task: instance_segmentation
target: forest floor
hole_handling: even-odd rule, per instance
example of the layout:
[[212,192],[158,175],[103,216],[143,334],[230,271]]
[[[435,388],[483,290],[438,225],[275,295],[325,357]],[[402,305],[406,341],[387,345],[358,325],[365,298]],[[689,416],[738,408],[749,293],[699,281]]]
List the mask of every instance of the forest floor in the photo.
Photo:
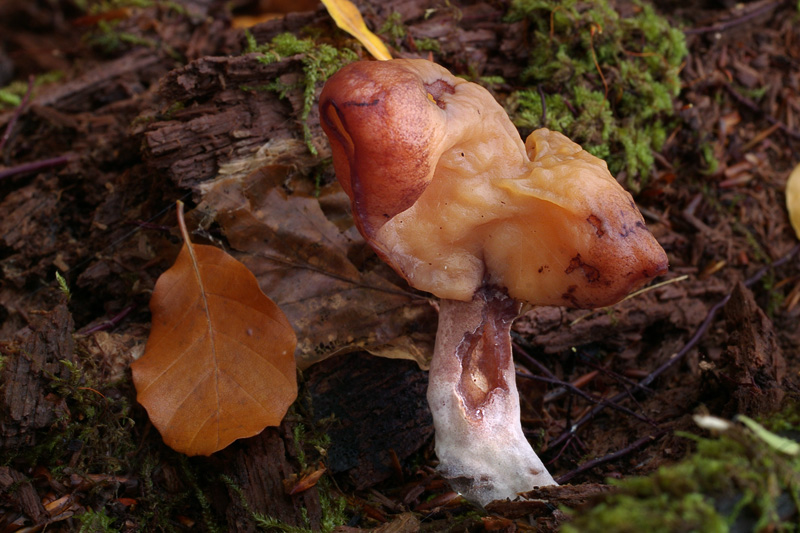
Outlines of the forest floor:
[[[700,445],[686,434],[711,436],[697,425],[694,415],[750,416],[776,431],[791,429],[800,369],[800,263],[797,237],[786,214],[784,186],[800,159],[800,5],[790,1],[660,3],[658,15],[682,33],[689,53],[661,52],[680,60],[671,107],[650,121],[663,129],[657,150],[646,142],[637,164],[620,155],[636,132],[609,142],[609,156],[671,261],[666,283],[599,312],[535,307],[514,323],[514,335],[524,429],[562,488],[531,494],[532,500],[474,508],[436,476],[432,423],[425,399],[427,376],[414,361],[375,357],[365,351],[401,352],[424,365],[436,329],[436,306],[380,263],[354,230],[347,199],[336,183],[315,103],[325,76],[352,56],[368,58],[357,42],[336,28],[325,10],[309,1],[310,9],[255,24],[248,33],[260,45],[286,32],[308,40],[288,56],[274,44],[270,61],[258,61],[240,24],[256,2],[116,2],[88,14],[77,1],[30,2],[0,1],[0,397],[0,531],[234,530],[239,531],[555,531],[563,527],[571,508],[593,508],[613,490],[608,480],[630,480],[688,460]],[[166,447],[137,400],[128,365],[144,351],[150,325],[149,297],[158,278],[174,261],[181,246],[174,205],[183,200],[194,241],[223,248],[244,262],[298,330],[301,394],[282,424],[207,457],[187,457]],[[552,120],[557,113],[547,80],[533,84],[524,67],[535,63],[534,18],[511,17],[504,1],[367,0],[358,3],[368,25],[387,41],[397,57],[430,57],[454,72],[485,85],[510,114],[524,136],[531,132],[525,94],[541,94]],[[614,81],[623,76],[599,51],[611,28],[594,23],[575,28],[574,39],[598,50],[586,79],[615,107]],[[799,477],[796,461],[778,488],[794,496],[765,525],[798,520]],[[635,3],[610,3],[625,18],[642,12]],[[664,530],[687,531],[699,527],[686,515]],[[639,61],[635,38],[625,42],[627,56]],[[555,31],[559,9],[542,18]],[[744,532],[758,523],[731,519]],[[645,28],[630,34],[645,42]]]

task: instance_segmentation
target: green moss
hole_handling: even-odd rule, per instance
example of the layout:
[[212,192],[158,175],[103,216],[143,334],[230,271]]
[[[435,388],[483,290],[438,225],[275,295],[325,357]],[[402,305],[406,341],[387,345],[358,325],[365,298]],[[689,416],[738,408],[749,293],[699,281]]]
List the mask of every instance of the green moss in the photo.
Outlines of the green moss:
[[[650,476],[612,482],[619,490],[588,511],[569,511],[574,520],[561,528],[564,533],[623,532],[726,532],[732,529],[760,531],[794,531],[796,525],[781,520],[779,510],[787,507],[796,513],[800,506],[800,457],[779,452],[772,443],[773,439],[738,424],[733,425],[717,438],[704,438],[693,435],[684,435],[696,441],[697,451],[681,463],[661,468]],[[783,421],[797,419],[795,413]],[[798,425],[790,425],[792,430],[797,431]]]
[[[20,105],[25,94],[28,88],[28,81],[16,80],[4,87],[0,88],[0,111],[12,109]],[[33,97],[38,87],[59,81],[65,76],[62,71],[52,71],[35,76],[33,84]]]
[[321,512],[322,515],[320,524],[322,532],[331,532],[337,527],[346,524],[350,517],[346,514],[347,502],[343,496],[336,496],[332,491],[332,484],[328,478],[322,478],[318,484],[319,488]]
[[0,106],[4,106],[12,108],[19,106],[23,97],[10,90],[3,87],[0,91]]
[[[124,8],[146,8],[156,6],[162,6],[176,13],[183,14],[187,14],[187,9],[177,2],[161,0],[77,0],[75,3],[77,7],[88,14],[93,15],[108,13]],[[124,14],[119,15],[124,17]]]
[[[321,515],[320,526],[317,531],[323,533],[330,533],[337,527],[343,525],[349,520],[345,512],[347,504],[345,498],[340,496],[336,497],[332,495],[332,482],[324,475],[317,483],[318,492],[320,500]],[[238,496],[239,501],[242,506],[250,515],[254,523],[260,530],[287,533],[316,533],[310,526],[310,522],[304,513],[306,526],[293,526],[271,516],[256,512],[251,509],[241,488],[230,477],[223,477],[222,480],[229,489]]]
[[785,402],[782,410],[777,413],[773,414],[767,418],[762,418],[757,421],[767,428],[775,433],[800,432],[800,406],[795,400],[790,400]]
[[700,152],[703,160],[706,166],[701,172],[706,175],[714,175],[718,170],[720,164],[714,153],[714,148],[712,144],[705,142],[700,146]]
[[[118,53],[130,47],[139,46],[155,49],[160,48],[176,61],[185,61],[178,51],[164,43],[156,31],[151,30],[144,30],[126,21],[131,20],[131,13],[127,8],[143,9],[157,7],[181,16],[188,16],[189,12],[185,7],[176,2],[167,0],[78,0],[75,5],[89,16],[101,16],[93,23],[93,27],[83,36],[84,41],[91,46],[105,53]],[[125,31],[124,27],[129,27],[132,31]],[[149,38],[144,33],[150,34]]]
[[[163,459],[156,453],[144,453],[141,457],[137,457],[138,462],[135,466],[141,484],[140,495],[137,499],[137,505],[133,509],[139,531],[176,531],[173,520],[177,514],[185,513],[190,507],[193,511],[199,507],[194,498],[197,492],[196,484],[177,491],[166,490],[162,485],[154,483],[154,479],[160,475],[164,463],[177,464],[185,460],[179,454],[169,451],[164,452],[170,456]],[[190,476],[190,486],[197,476],[197,471]],[[187,469],[184,465],[183,472]],[[191,463],[188,468],[192,468]]]
[[129,32],[119,30],[120,20],[99,20],[95,29],[85,36],[85,41],[91,46],[99,49],[106,53],[110,53],[117,52],[125,48],[125,45],[136,46],[143,46],[149,48],[156,48],[157,44],[155,40],[151,39]]
[[56,279],[59,289],[64,296],[67,302],[69,302],[71,298],[71,291],[67,281],[59,271],[56,271],[55,275]]
[[441,46],[438,40],[430,38],[422,38],[420,39],[415,39],[414,43],[418,51],[429,51],[435,53],[441,53]]
[[[134,522],[141,531],[173,531],[175,515],[199,508],[190,491],[168,491],[156,485],[153,480],[164,462],[144,444],[133,420],[131,401],[133,393],[128,377],[118,382],[108,382],[94,357],[80,347],[89,339],[78,338],[74,362],[65,360],[60,363],[67,371],[45,376],[47,396],[57,407],[58,418],[49,426],[36,432],[34,446],[5,450],[0,456],[0,463],[20,470],[35,464],[49,473],[55,481],[69,487],[74,479],[92,479],[94,475],[127,477],[131,474],[142,482],[136,505],[124,516]],[[110,488],[101,482],[92,485],[78,501],[87,508],[86,512],[77,517],[80,531],[115,531],[120,527],[119,508],[108,497]],[[166,450],[171,456],[166,462],[177,462],[179,454]]]
[[636,14],[624,19],[603,0],[582,3],[575,0],[513,0],[508,20],[528,20],[530,49],[535,51],[522,75],[522,82],[530,86],[510,95],[506,106],[515,124],[526,131],[541,126],[561,131],[599,157],[607,158],[612,173],[626,171],[631,188],[637,188],[649,175],[654,161],[652,153],[663,146],[673,115],[673,100],[680,90],[679,71],[687,52],[683,32],[672,27],[647,4],[637,4]]
[[289,93],[296,90],[303,90],[303,108],[300,118],[303,124],[304,139],[309,150],[313,155],[317,155],[317,151],[312,142],[310,130],[307,123],[307,119],[315,102],[317,84],[323,82],[343,66],[358,59],[355,52],[347,48],[338,49],[324,43],[319,43],[309,39],[299,39],[295,35],[288,33],[278,35],[269,43],[259,45],[250,33],[246,34],[247,44],[245,53],[260,53],[259,61],[266,64],[274,63],[287,57],[303,54],[302,62],[304,76],[302,81],[292,84],[285,84],[279,80],[275,80],[264,86],[264,89],[276,92],[282,98],[286,98]]
[[378,31],[379,34],[386,36],[396,41],[404,38],[407,34],[407,30],[402,21],[402,15],[398,12],[392,12]]
[[42,433],[35,446],[24,450],[25,457],[4,457],[3,462],[7,464],[20,460],[33,464],[48,465],[57,475],[66,464],[70,464],[70,470],[81,475],[97,472],[111,474],[123,472],[126,467],[124,463],[125,457],[136,449],[131,433],[134,423],[131,417],[131,408],[127,399],[106,394],[106,387],[98,382],[98,371],[88,356],[79,354],[78,362],[60,361],[68,370],[68,378],[52,376],[49,388],[54,396],[60,398],[63,407],[58,410],[60,417],[47,431]]
[[118,531],[114,528],[112,526],[115,521],[113,517],[108,516],[103,509],[94,512],[92,509],[87,509],[85,513],[76,516],[80,526],[78,530],[79,533],[97,533]]
[[494,85],[504,84],[507,81],[501,76],[481,76],[478,81],[483,85],[487,87],[490,87]]
[[304,469],[308,467],[307,459],[304,451],[305,429],[302,424],[298,424],[293,427],[293,443],[296,456],[301,468]]
[[[315,420],[313,412],[312,398],[302,373],[298,371],[298,398],[292,405],[284,418],[284,422],[290,424],[292,435],[291,450],[302,471],[309,472],[324,463],[331,441],[327,431],[330,425],[335,422],[334,417]],[[314,530],[305,509],[300,509],[305,523],[299,526],[290,525],[274,517],[256,512],[250,507],[242,490],[232,478],[223,475],[221,480],[238,498],[240,504],[250,516],[259,531],[272,531],[286,533],[328,533],[348,522],[347,501],[334,486],[332,479],[328,474],[324,474],[315,485],[319,499],[321,515],[319,528]]]

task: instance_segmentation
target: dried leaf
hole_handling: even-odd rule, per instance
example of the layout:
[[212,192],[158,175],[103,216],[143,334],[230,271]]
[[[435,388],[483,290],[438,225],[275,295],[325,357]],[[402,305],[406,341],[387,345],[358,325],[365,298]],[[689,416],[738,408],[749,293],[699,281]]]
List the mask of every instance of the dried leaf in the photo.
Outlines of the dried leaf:
[[379,60],[388,60],[393,58],[380,38],[373,33],[367,28],[361,15],[356,6],[348,0],[322,0],[322,2],[337,25],[337,26],[357,39],[367,50],[372,56]]
[[[382,263],[376,260],[357,267],[351,260],[368,249],[353,228],[352,218],[347,215],[349,201],[336,185],[335,192],[323,193],[319,198],[301,192],[304,183],[289,180],[289,167],[269,165],[243,178],[237,176],[218,180],[203,188],[203,200],[198,209],[206,219],[215,219],[221,225],[231,247],[245,253],[239,257],[256,276],[262,288],[284,311],[298,335],[297,362],[301,370],[332,355],[359,350],[368,350],[385,356],[412,359],[425,369],[432,352],[437,317],[426,299],[402,289],[384,276],[400,279]],[[321,207],[321,201],[329,206],[326,216]],[[330,205],[341,204],[340,212]]]
[[211,246],[191,245],[181,213],[179,219],[185,243],[174,265],[158,279],[151,299],[152,327],[144,355],[131,365],[138,400],[146,409],[152,422],[170,447],[188,455],[208,455],[225,447],[235,440],[257,434],[267,426],[279,425],[289,406],[297,396],[296,374],[294,356],[296,337],[288,321],[277,305],[262,293],[254,276],[245,266],[221,250]]
[[306,473],[301,476],[295,474],[289,479],[283,480],[285,492],[289,495],[295,495],[310,489],[315,486],[324,473],[326,472],[326,468],[320,465],[318,469]]
[[786,186],[786,203],[791,223],[795,231],[796,235],[800,238],[800,165],[797,165],[788,178]]

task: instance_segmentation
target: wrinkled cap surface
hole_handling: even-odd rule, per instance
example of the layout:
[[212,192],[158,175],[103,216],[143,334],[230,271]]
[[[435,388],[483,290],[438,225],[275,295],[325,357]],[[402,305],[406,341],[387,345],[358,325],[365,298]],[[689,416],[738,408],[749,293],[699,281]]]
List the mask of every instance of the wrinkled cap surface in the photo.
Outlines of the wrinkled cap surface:
[[396,60],[380,62],[360,62],[346,66],[327,81],[320,100],[322,125],[331,142],[336,175],[350,198],[357,227],[380,256],[417,288],[443,298],[468,301],[484,283],[506,288],[511,297],[535,304],[593,307],[609,305],[667,269],[667,256],[647,228],[631,197],[610,174],[604,161],[593,156],[561,134],[544,129],[534,131],[524,144],[503,109],[484,88],[453,76],[446,69],[425,60]]

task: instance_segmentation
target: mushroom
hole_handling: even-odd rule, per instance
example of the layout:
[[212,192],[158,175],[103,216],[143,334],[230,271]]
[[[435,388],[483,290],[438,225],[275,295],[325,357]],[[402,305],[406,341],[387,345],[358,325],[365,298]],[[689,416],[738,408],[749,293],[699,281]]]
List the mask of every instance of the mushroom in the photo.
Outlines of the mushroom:
[[533,132],[524,144],[502,107],[480,86],[455,77],[449,71],[427,60],[397,60],[378,62],[356,62],[341,69],[327,81],[320,98],[321,123],[332,147],[334,170],[350,200],[355,223],[371,247],[412,286],[440,297],[439,325],[429,376],[428,398],[434,421],[436,450],[441,474],[466,498],[483,505],[497,499],[513,498],[520,492],[556,483],[523,435],[509,330],[523,303],[590,308],[611,305],[668,268],[666,254],[648,230],[631,197],[610,174],[605,163],[559,133],[541,129]]

